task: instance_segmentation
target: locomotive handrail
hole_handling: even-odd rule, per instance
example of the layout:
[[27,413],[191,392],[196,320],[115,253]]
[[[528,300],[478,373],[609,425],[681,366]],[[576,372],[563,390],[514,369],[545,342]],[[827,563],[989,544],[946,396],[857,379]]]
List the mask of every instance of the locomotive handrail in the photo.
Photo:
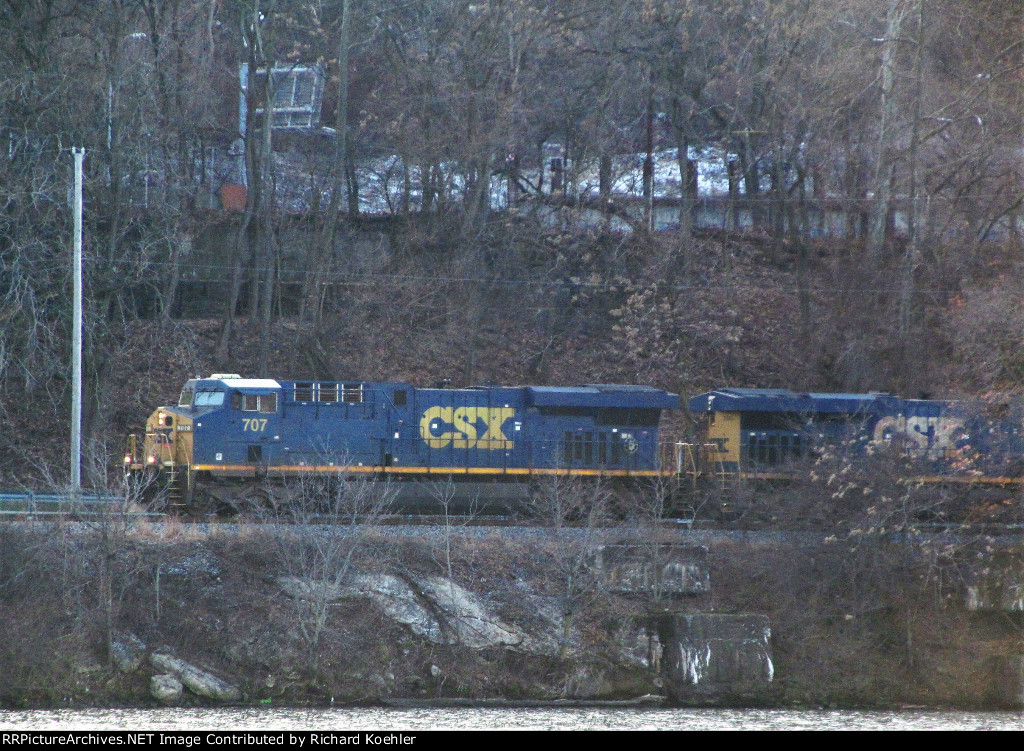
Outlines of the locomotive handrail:
[[[724,487],[729,476],[720,457],[717,455],[718,445],[714,443],[692,443],[679,441],[675,443],[676,451],[676,475],[681,476],[690,476],[694,485],[701,476],[710,475],[717,477]],[[712,466],[711,456],[717,456]],[[683,455],[690,461],[684,463]]]

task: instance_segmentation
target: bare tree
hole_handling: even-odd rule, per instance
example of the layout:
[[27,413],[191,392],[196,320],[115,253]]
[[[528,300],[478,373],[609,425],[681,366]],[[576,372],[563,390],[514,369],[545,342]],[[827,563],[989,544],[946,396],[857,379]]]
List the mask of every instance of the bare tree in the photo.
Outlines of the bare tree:
[[596,564],[596,558],[610,520],[611,492],[602,482],[558,472],[536,482],[527,503],[528,513],[543,526],[551,565],[550,573],[560,610],[561,624],[560,655],[567,655],[572,643],[572,630],[578,616],[589,612],[602,598],[601,580]]
[[390,512],[397,490],[387,482],[379,482],[361,477],[349,477],[341,470],[337,476],[308,475],[290,479],[285,488],[285,501],[275,510],[268,510],[262,517],[283,575],[288,577],[299,633],[308,650],[313,674],[319,669],[319,646],[328,622],[330,607],[344,585],[349,583],[359,556],[376,534],[382,518]]
[[[61,510],[67,515],[61,518],[56,528],[59,536],[66,582],[63,590],[69,594],[72,581],[87,582],[85,590],[76,594],[76,611],[81,617],[91,612],[98,613],[99,627],[109,668],[113,669],[115,636],[121,619],[124,599],[145,569],[141,552],[134,542],[134,532],[146,509],[144,498],[152,480],[111,470],[119,464],[103,446],[92,443],[84,453],[88,466],[85,474],[92,482],[92,490],[77,494],[70,486],[52,479],[50,487],[68,500]],[[47,468],[42,467],[43,475],[49,475]]]

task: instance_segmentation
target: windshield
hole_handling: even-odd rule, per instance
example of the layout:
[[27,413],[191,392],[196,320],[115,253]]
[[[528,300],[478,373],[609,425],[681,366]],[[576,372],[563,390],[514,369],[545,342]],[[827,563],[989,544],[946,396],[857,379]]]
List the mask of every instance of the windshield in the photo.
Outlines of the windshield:
[[191,406],[193,402],[194,394],[193,390],[189,389],[183,389],[181,392],[178,405],[181,406]]
[[225,395],[223,391],[200,391],[195,394],[194,406],[220,406],[224,404]]

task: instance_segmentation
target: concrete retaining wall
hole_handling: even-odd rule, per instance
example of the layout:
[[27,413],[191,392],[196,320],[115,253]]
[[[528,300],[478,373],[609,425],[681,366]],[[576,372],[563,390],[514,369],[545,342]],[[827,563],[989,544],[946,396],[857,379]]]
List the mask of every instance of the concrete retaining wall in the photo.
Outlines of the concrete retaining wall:
[[703,614],[662,616],[657,623],[659,638],[663,646],[662,669],[670,696],[684,702],[689,698],[706,699],[709,693],[722,696],[755,694],[764,690],[772,681],[774,674],[770,643],[771,631],[768,616],[756,614],[738,614],[730,615],[702,613]]
[[604,546],[600,550],[597,563],[605,583],[612,591],[619,593],[640,594],[660,596],[697,595],[709,593],[711,589],[707,547],[672,544],[625,543]]

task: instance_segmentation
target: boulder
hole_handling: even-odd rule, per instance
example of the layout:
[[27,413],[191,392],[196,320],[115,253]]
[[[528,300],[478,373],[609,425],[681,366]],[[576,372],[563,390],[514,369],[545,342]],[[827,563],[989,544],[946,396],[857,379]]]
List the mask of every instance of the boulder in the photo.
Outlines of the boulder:
[[138,669],[144,660],[146,652],[146,645],[132,633],[119,634],[112,644],[111,653],[113,661],[118,670],[124,673],[129,673]]
[[319,601],[333,602],[342,598],[344,594],[342,588],[330,582],[309,580],[291,576],[277,577],[277,584],[286,595],[297,600]]
[[150,663],[158,669],[174,675],[194,694],[218,701],[238,701],[242,698],[239,688],[224,681],[210,673],[194,666],[166,652],[157,652],[150,655]]
[[174,674],[160,674],[152,676],[150,680],[150,694],[161,703],[171,705],[176,704],[181,700],[183,689],[183,684]]
[[422,593],[430,600],[437,611],[443,613],[448,627],[447,639],[477,649],[495,646],[515,646],[523,643],[524,635],[489,613],[475,595],[447,578],[429,577],[418,582]]

